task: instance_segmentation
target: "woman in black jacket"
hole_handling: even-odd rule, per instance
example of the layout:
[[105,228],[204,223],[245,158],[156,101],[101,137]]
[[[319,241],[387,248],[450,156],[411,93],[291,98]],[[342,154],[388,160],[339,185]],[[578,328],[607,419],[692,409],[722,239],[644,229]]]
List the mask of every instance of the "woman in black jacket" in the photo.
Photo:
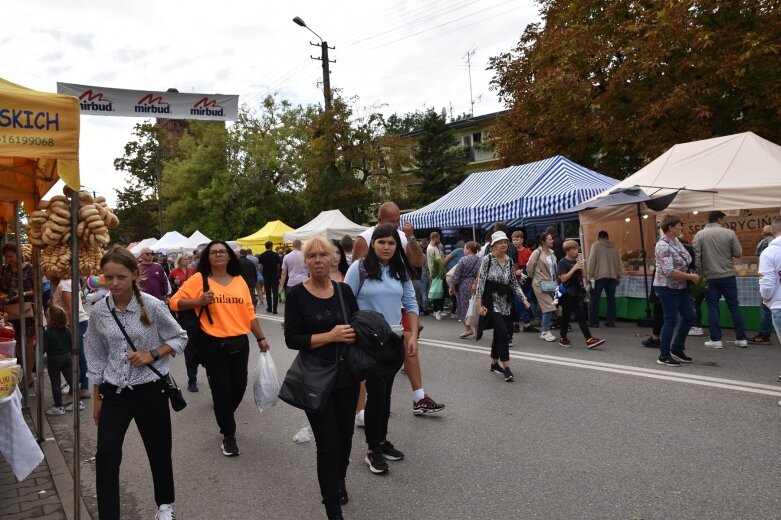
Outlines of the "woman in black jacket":
[[[314,237],[303,245],[304,261],[310,275],[309,279],[289,289],[288,299],[285,308],[285,337],[288,348],[308,351],[311,355],[330,360],[338,359],[341,354],[355,342],[355,332],[344,315],[337,290],[341,292],[348,316],[358,309],[353,293],[345,284],[331,280],[329,275],[334,256],[332,243],[322,237]],[[348,498],[345,483],[346,472],[348,467],[354,428],[354,413],[358,398],[359,383],[348,373],[346,363],[341,362],[336,382],[322,413],[306,412],[314,434],[317,448],[317,473],[323,502],[329,519],[342,519],[341,506],[347,504]]]

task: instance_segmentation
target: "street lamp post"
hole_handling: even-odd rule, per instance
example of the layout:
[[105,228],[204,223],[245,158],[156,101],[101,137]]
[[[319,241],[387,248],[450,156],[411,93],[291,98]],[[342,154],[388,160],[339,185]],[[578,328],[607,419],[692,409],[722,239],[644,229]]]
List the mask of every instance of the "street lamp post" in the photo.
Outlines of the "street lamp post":
[[[302,27],[306,28],[316,36],[320,40],[320,44],[310,42],[311,45],[321,47],[321,57],[310,56],[313,59],[322,61],[323,77],[323,90],[325,106],[325,110],[327,111],[331,109],[332,103],[330,83],[330,76],[329,63],[335,63],[335,60],[329,60],[328,54],[329,46],[319,35],[306,25],[306,23],[299,17],[297,16],[293,18],[293,22]],[[334,47],[330,47],[330,49],[335,49]]]

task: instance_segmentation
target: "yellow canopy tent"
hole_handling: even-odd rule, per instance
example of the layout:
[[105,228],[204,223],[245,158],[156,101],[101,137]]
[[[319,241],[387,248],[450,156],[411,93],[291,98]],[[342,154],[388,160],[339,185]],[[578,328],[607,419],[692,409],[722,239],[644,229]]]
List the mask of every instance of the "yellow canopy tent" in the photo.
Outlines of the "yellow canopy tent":
[[239,238],[237,242],[241,248],[251,248],[255,254],[262,252],[265,248],[265,242],[271,240],[276,248],[284,243],[283,234],[295,230],[280,220],[277,220],[269,222],[253,234],[243,238]]
[[74,97],[32,90],[0,79],[0,201],[22,201],[26,211],[33,211],[37,202],[60,178],[71,188],[78,191],[80,186],[78,162],[79,146],[80,111],[78,99]]

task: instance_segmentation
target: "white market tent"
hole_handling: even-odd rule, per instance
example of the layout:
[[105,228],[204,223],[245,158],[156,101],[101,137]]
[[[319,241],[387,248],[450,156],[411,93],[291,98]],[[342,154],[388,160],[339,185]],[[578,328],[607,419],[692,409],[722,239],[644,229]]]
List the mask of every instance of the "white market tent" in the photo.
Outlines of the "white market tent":
[[418,228],[477,226],[502,221],[512,225],[518,225],[531,219],[556,215],[561,216],[571,211],[571,208],[613,186],[617,181],[579,165],[562,156],[556,156],[543,160],[502,169],[472,173],[458,186],[433,203],[401,217],[401,221],[410,221]]
[[179,251],[183,249],[188,239],[183,235],[176,231],[170,231],[163,236],[160,240],[150,247],[151,251],[166,253],[174,251]]
[[346,217],[338,210],[332,210],[324,211],[308,223],[297,229],[283,235],[285,242],[291,242],[295,240],[305,240],[317,235],[321,235],[331,239],[340,239],[346,235],[354,238],[368,228],[359,225],[353,222]]
[[[672,194],[679,190],[664,212],[683,213],[692,211],[731,210],[779,207],[781,203],[781,147],[750,132],[675,145],[649,164],[592,200],[607,196],[610,191],[638,186],[648,195],[654,198]],[[580,211],[581,223],[588,223],[635,216],[638,208],[633,204]],[[643,213],[654,213],[643,202]]]
[[206,236],[198,230],[195,230],[192,234],[187,240],[182,248],[185,250],[196,250],[200,245],[204,245],[212,241]]
[[137,243],[132,247],[129,250],[133,255],[138,256],[143,249],[147,247],[152,248],[158,241],[158,239],[152,238],[146,238]]

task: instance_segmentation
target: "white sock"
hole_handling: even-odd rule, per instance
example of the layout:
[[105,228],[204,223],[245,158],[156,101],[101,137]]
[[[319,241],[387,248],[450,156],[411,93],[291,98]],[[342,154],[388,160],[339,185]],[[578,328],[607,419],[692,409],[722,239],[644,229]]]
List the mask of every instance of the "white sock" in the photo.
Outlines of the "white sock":
[[421,389],[414,390],[413,393],[413,399],[415,402],[419,401],[425,397],[425,392],[423,388],[419,388]]

